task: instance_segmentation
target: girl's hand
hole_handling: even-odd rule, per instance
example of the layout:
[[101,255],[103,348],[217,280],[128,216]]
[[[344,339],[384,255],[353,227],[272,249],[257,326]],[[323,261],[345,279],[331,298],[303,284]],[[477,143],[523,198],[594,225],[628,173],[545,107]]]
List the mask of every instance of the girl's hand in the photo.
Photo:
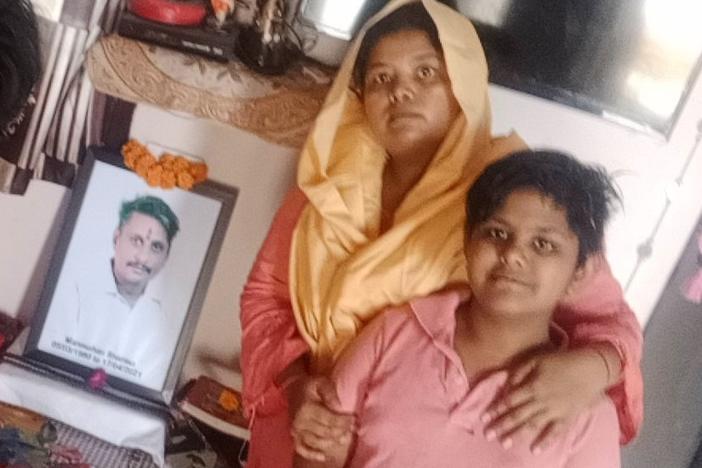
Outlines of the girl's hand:
[[505,392],[493,402],[482,416],[482,420],[486,422],[485,435],[488,440],[497,440],[506,448],[510,447],[516,436],[532,436],[531,450],[535,453],[543,451],[558,434],[566,427],[568,422],[595,402],[612,383],[612,367],[607,361],[615,351],[608,345],[604,345],[610,348],[605,351],[593,348],[584,348],[547,353],[531,358],[512,369]]
[[333,384],[329,378],[321,376],[302,378],[290,385],[288,392],[292,425],[292,435],[296,453],[307,460],[321,462],[330,461],[330,466],[334,466],[333,461],[342,451],[346,453],[351,442],[354,420],[352,415],[336,413],[330,409],[339,405],[338,398]]

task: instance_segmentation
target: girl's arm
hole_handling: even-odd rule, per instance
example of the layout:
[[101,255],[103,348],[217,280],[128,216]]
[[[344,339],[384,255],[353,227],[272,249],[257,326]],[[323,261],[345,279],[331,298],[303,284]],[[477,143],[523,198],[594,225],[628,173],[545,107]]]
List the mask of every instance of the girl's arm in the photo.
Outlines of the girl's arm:
[[[334,368],[331,378],[335,389],[335,401],[331,408],[338,413],[353,416],[361,410],[373,371],[382,353],[383,336],[385,332],[385,321],[382,313],[366,327],[342,353]],[[325,448],[323,456],[313,460],[296,455],[294,468],[344,468],[353,453],[355,434],[351,436],[336,440]],[[295,439],[295,429],[292,435]]]
[[544,354],[530,359],[513,369],[510,381],[511,389],[489,407],[484,419],[491,421],[487,429],[491,438],[496,437],[504,441],[519,432],[528,430],[534,434],[533,448],[543,448],[570,420],[583,411],[605,391],[616,405],[621,433],[620,441],[625,444],[636,435],[642,420],[642,378],[640,368],[642,341],[641,329],[635,316],[624,301],[622,292],[603,257],[589,259],[592,272],[574,295],[560,307],[554,319],[567,332],[571,341],[569,350]]

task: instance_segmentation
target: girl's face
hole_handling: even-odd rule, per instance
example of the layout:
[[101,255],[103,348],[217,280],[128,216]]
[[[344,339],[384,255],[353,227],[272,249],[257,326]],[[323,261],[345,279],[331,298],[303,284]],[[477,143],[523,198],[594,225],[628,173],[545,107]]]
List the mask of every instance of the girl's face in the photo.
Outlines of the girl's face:
[[474,227],[466,243],[466,255],[469,280],[474,299],[487,310],[514,317],[526,314],[543,314],[549,316],[554,307],[569,291],[583,271],[577,267],[579,247],[578,237],[570,228],[565,210],[550,199],[531,189],[514,191],[505,200],[503,204],[490,218]]
[[370,127],[390,155],[394,157],[411,156],[418,153],[431,154],[435,153],[460,111],[460,107],[453,94],[442,54],[435,49],[426,33],[419,30],[405,30],[392,33],[380,39],[370,54],[363,84],[363,103]]

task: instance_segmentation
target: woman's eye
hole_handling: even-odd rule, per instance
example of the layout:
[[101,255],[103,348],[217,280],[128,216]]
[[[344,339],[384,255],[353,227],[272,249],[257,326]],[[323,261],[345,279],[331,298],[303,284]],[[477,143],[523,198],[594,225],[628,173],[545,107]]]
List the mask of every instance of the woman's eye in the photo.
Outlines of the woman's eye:
[[498,240],[505,240],[509,237],[508,236],[507,232],[503,229],[499,228],[489,228],[487,232],[488,236],[491,238]]
[[538,251],[546,253],[554,251],[557,247],[551,241],[544,239],[536,239],[534,242],[534,246]]
[[423,66],[419,68],[418,73],[420,78],[424,79],[433,77],[436,73],[436,70],[432,67],[427,66]]
[[386,73],[378,73],[373,77],[372,82],[375,84],[384,84],[389,82],[390,80],[390,76]]

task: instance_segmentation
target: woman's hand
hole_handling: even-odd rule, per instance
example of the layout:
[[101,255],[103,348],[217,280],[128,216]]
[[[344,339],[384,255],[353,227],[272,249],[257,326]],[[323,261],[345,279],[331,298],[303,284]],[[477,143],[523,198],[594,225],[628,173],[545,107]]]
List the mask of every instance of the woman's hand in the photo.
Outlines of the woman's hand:
[[499,440],[506,449],[510,447],[514,438],[519,435],[532,436],[531,450],[535,453],[542,452],[565,427],[570,420],[595,402],[612,383],[619,373],[620,365],[615,349],[609,345],[603,345],[564,351],[558,351],[533,357],[521,363],[511,370],[506,391],[491,404],[483,416],[483,421],[487,423],[484,434],[488,440]]
[[351,442],[349,439],[349,442],[336,444],[329,450],[325,451],[325,460],[323,461],[309,460],[296,453],[295,456],[293,466],[295,468],[343,468],[346,464],[350,450]]
[[321,462],[330,462],[322,466],[336,466],[335,461],[344,453],[344,460],[352,439],[354,419],[352,415],[336,413],[329,408],[339,407],[338,398],[333,384],[329,378],[321,376],[301,378],[289,386],[288,395],[292,425],[292,435],[296,453],[307,460]]

